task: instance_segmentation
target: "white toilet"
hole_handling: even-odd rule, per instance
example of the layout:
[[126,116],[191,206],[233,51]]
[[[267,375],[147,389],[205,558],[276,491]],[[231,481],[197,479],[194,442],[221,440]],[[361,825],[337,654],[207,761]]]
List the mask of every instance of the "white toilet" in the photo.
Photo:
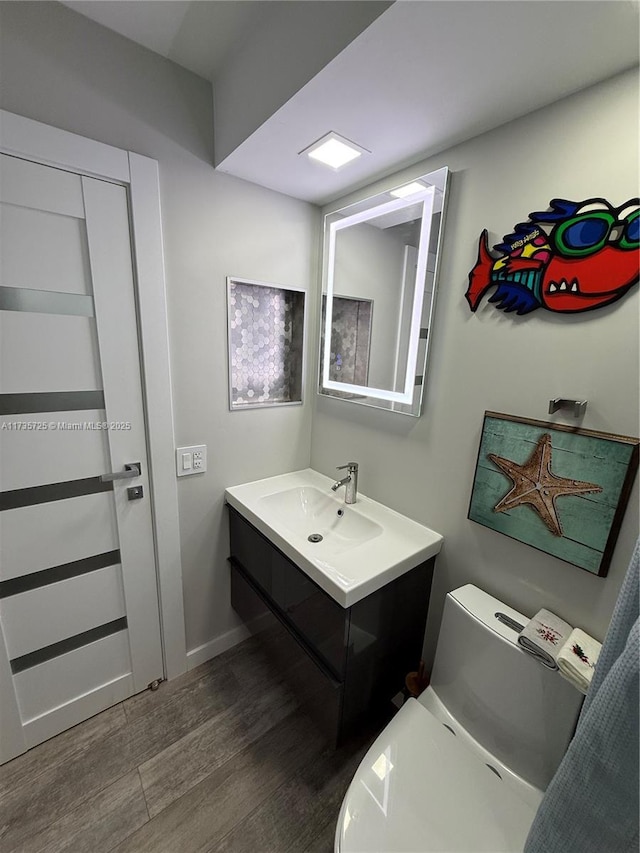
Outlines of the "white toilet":
[[447,594],[431,683],[418,700],[410,698],[369,749],[355,775],[343,801],[335,836],[335,853],[496,853],[521,851],[540,800],[565,751],[574,730],[583,696],[556,672],[544,667],[517,645],[518,632],[529,619],[471,584]]

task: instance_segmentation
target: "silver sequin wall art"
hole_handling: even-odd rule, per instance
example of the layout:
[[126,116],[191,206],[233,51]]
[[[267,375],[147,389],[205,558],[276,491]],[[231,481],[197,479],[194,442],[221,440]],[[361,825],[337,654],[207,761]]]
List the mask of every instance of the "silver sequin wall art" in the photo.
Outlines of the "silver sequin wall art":
[[227,282],[229,384],[229,404],[231,410],[298,404],[302,403],[303,375],[303,339],[305,304],[305,293],[299,290],[255,281],[228,277]]

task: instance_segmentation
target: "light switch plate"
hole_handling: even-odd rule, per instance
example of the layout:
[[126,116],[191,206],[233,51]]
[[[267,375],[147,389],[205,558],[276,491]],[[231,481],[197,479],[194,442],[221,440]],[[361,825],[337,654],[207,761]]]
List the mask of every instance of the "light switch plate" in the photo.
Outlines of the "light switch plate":
[[198,474],[206,472],[207,466],[207,449],[206,445],[182,447],[176,449],[176,472],[178,477],[189,476],[187,475]]

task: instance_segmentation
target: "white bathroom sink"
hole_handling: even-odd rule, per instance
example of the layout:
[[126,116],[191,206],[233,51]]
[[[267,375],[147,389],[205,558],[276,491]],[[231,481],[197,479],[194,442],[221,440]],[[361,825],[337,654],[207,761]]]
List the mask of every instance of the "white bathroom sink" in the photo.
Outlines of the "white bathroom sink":
[[442,536],[430,529],[361,494],[354,505],[345,505],[343,493],[334,494],[331,490],[333,480],[311,469],[299,471],[228,488],[225,493],[226,501],[239,512],[343,607],[348,607],[438,553],[442,543]]
[[295,535],[305,538],[322,536],[322,540],[314,541],[313,544],[326,543],[323,552],[325,556],[329,553],[338,554],[383,534],[382,526],[357,511],[354,506],[345,506],[344,501],[313,486],[297,486],[259,498],[260,502],[267,512],[273,513],[284,526]]

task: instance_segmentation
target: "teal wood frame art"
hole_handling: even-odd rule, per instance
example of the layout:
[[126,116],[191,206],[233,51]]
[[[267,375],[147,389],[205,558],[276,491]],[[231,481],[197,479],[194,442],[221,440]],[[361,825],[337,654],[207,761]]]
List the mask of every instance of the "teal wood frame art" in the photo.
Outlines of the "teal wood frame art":
[[600,576],[606,576],[638,466],[640,439],[589,430],[486,411],[484,421],[468,515],[469,519]]

